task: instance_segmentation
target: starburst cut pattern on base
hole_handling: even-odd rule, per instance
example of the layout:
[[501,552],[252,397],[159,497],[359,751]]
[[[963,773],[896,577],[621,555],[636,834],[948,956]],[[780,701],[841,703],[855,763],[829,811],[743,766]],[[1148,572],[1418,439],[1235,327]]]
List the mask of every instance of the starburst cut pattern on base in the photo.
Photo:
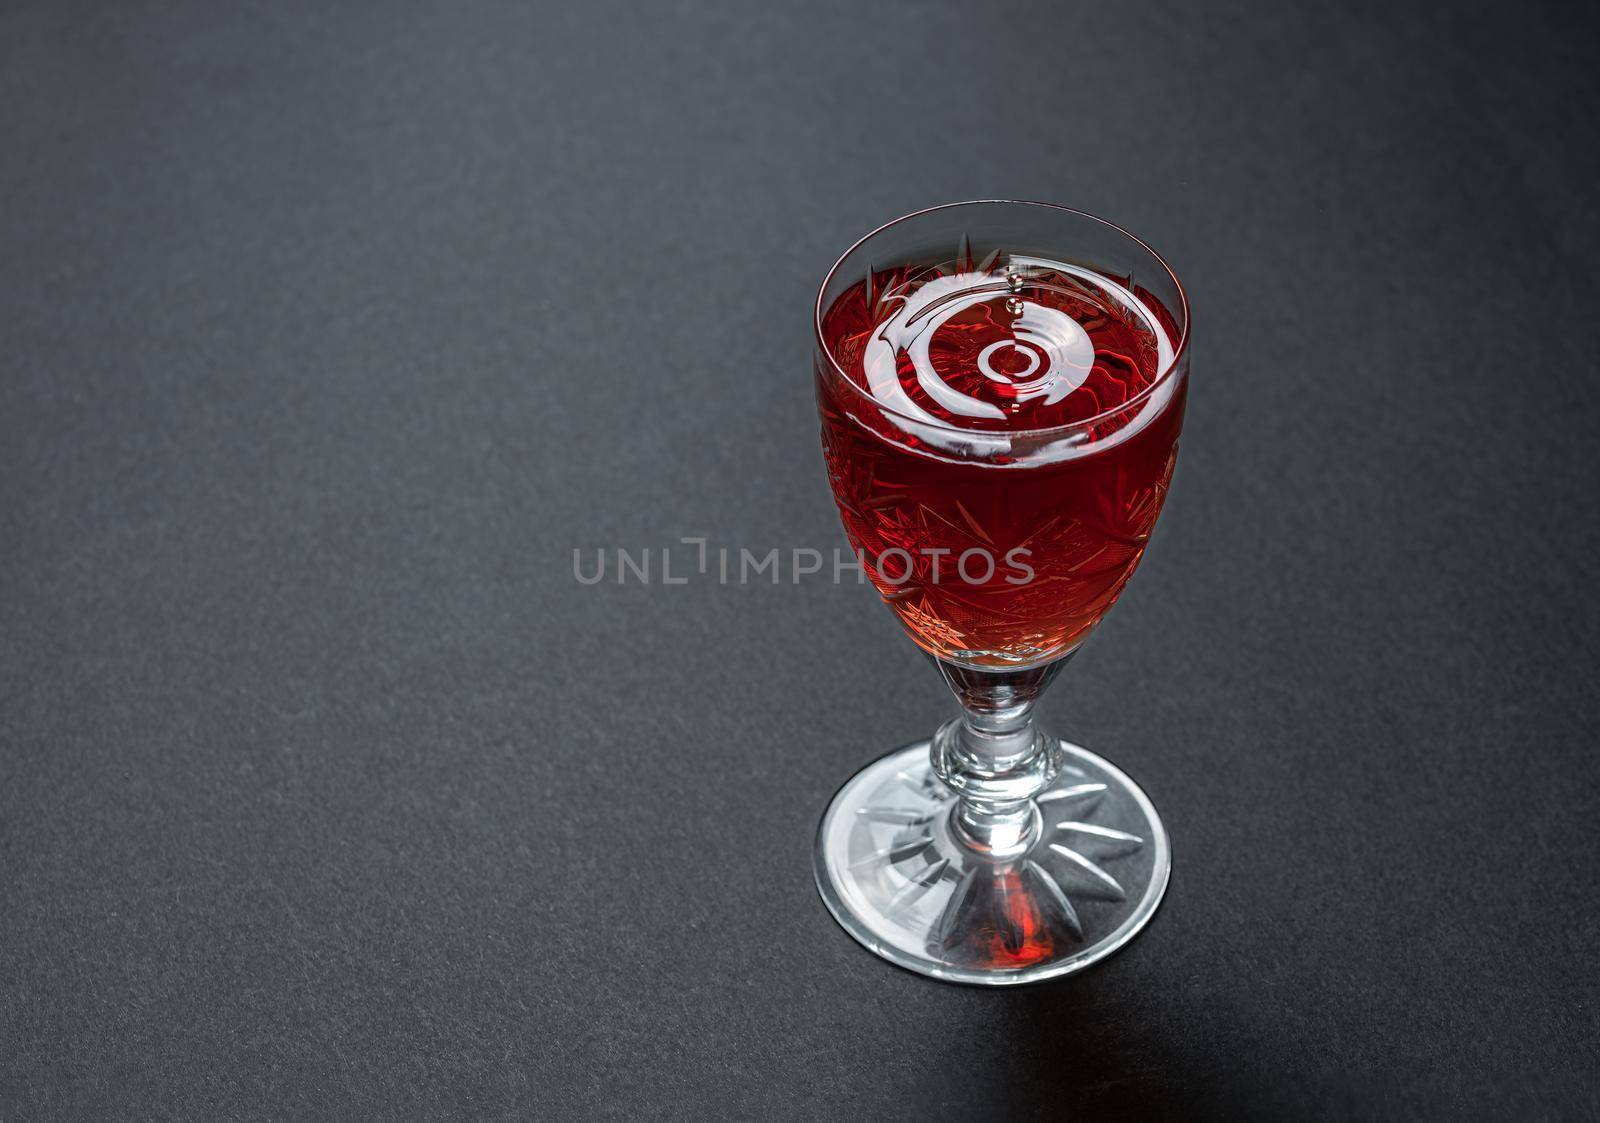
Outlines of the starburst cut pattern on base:
[[860,884],[872,886],[876,906],[887,919],[929,924],[931,950],[1000,967],[1021,968],[1068,953],[1089,941],[1082,909],[1085,902],[1124,903],[1129,891],[1109,868],[1147,844],[1141,835],[1093,821],[1109,786],[1070,763],[1036,801],[1041,827],[1037,843],[1022,858],[1002,863],[986,862],[952,842],[948,822],[955,798],[932,774],[901,770],[855,813],[860,826],[871,832],[873,846],[849,864],[851,874]]

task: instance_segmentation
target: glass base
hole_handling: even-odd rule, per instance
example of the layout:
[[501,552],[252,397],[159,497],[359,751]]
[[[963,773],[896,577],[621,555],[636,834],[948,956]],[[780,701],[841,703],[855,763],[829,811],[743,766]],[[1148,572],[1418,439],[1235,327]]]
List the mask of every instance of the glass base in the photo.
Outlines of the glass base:
[[839,925],[869,950],[901,967],[942,980],[979,985],[1017,985],[1059,977],[1089,966],[1122,947],[1148,923],[1165,890],[1171,869],[1168,836],[1148,798],[1126,775],[1100,757],[1064,741],[1065,763],[1051,784],[1034,802],[1035,835],[1023,854],[1001,861],[977,853],[952,835],[951,814],[959,801],[932,773],[928,740],[906,746],[868,765],[841,788],[824,814],[816,841],[815,874],[821,896]]

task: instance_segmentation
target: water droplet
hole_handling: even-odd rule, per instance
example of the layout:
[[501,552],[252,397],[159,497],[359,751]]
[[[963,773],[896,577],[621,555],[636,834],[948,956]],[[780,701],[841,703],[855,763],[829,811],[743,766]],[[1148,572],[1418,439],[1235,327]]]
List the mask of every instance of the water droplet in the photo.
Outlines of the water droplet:
[[1016,316],[1021,316],[1025,308],[1025,303],[1020,297],[1012,296],[1007,299],[1006,306],[1011,315]]
[[1013,293],[1017,293],[1021,291],[1025,282],[1025,278],[1023,272],[1019,269],[1012,269],[1007,272],[1006,278],[1008,286]]

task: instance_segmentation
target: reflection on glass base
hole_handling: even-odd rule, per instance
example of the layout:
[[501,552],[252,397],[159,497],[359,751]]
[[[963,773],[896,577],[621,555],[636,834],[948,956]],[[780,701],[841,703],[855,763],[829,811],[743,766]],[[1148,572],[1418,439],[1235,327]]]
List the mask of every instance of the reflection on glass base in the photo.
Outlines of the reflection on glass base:
[[941,980],[980,985],[1015,985],[1059,977],[1089,966],[1122,947],[1147,924],[1165,890],[1171,869],[1167,834],[1148,798],[1124,773],[1096,755],[1064,741],[1065,763],[1050,787],[1036,799],[1038,836],[1026,853],[1006,861],[987,860],[952,837],[949,818],[957,800],[931,772],[928,741],[920,741],[880,758],[852,777],[835,796],[823,818],[816,843],[815,872],[820,892],[833,917],[864,947],[900,966]]

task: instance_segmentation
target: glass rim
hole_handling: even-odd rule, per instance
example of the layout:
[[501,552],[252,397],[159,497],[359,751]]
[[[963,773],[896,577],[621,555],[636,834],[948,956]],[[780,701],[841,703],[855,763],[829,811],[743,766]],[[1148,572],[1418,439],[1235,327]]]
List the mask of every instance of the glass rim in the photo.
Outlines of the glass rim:
[[970,437],[974,431],[947,424],[910,417],[878,401],[852,379],[836,359],[823,333],[824,301],[828,287],[847,259],[865,244],[895,226],[938,212],[983,205],[1045,208],[1092,221],[1111,230],[1143,249],[1160,265],[1177,290],[1182,319],[1180,335],[1172,350],[1172,358],[1158,370],[1152,383],[1125,401],[1085,419],[1043,428],[1004,431],[990,434],[1009,438],[1042,438],[1088,429],[1143,404],[1170,380],[1186,356],[1190,333],[1190,306],[1186,289],[1170,264],[1143,239],[1113,222],[1089,212],[1054,203],[1032,200],[992,198],[964,200],[932,206],[902,215],[871,230],[851,244],[828,270],[817,292],[813,321],[815,343],[841,381],[883,413],[912,424]]

